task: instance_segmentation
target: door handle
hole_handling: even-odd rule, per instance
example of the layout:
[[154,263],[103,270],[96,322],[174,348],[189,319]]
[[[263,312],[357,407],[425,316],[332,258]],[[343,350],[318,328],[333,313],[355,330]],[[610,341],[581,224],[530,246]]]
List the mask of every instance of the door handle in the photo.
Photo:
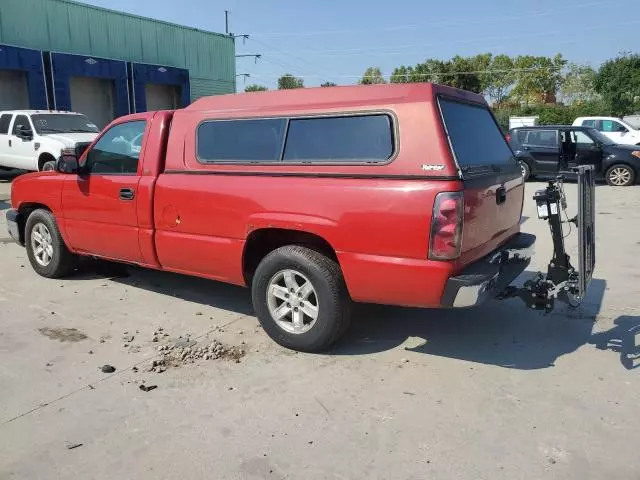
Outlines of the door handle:
[[500,186],[496,191],[496,202],[498,205],[503,204],[506,200],[506,190],[504,186]]
[[120,200],[124,200],[128,201],[134,199],[135,194],[133,190],[128,188],[121,188],[119,196]]
[[9,138],[8,143],[9,147],[13,146],[12,145],[12,140],[10,139]]

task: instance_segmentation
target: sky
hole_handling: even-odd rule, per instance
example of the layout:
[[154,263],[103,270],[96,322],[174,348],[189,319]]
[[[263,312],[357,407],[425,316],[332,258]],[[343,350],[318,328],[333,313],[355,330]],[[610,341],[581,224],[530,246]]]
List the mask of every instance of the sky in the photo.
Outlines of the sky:
[[275,89],[279,75],[290,73],[303,78],[306,86],[316,86],[325,81],[346,84],[356,83],[368,66],[378,66],[387,78],[396,66],[417,64],[428,58],[448,59],[455,55],[468,56],[487,52],[514,55],[553,55],[560,53],[571,62],[596,66],[624,51],[636,51],[640,35],[640,16],[625,14],[637,11],[637,0],[535,0],[454,0],[446,2],[421,0],[310,0],[83,0],[87,3],[211,31],[225,33],[225,10],[229,11],[230,31],[235,34],[249,34],[249,40],[237,39],[236,54],[262,54],[258,62],[251,58],[237,58],[237,74],[250,74],[249,78],[238,77],[238,90],[253,82]]

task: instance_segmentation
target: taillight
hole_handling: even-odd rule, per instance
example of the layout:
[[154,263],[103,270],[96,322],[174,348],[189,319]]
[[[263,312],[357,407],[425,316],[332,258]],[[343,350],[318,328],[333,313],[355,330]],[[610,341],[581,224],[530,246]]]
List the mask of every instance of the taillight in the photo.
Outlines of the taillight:
[[507,142],[509,143],[511,140],[511,135],[509,134],[507,134],[506,137],[505,136]]
[[434,204],[430,236],[429,258],[435,260],[450,260],[459,257],[461,248],[464,206],[463,192],[442,192],[437,195]]

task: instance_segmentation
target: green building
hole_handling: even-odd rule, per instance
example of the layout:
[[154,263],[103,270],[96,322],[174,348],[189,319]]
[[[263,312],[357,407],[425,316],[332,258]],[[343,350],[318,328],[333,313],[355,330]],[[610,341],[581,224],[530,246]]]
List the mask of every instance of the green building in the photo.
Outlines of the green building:
[[68,0],[0,0],[0,111],[14,109],[51,109],[77,111],[85,114],[101,127],[120,115],[149,110],[180,108],[201,96],[235,93],[235,45],[232,37],[91,6]]

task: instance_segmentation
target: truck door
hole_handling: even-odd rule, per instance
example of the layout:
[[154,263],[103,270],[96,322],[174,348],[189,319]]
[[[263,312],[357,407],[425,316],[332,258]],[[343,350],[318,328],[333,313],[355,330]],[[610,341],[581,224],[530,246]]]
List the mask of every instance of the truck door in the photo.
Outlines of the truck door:
[[68,176],[65,182],[62,200],[64,224],[69,241],[72,247],[78,251],[102,257],[136,263],[142,260],[138,239],[137,199],[138,185],[141,177],[140,150],[133,145],[138,137],[145,134],[147,122],[143,120],[133,120],[111,126],[90,149],[84,156],[78,176]]
[[37,169],[36,152],[33,137],[34,131],[28,116],[24,115],[16,115],[14,119],[9,137],[9,150],[13,167],[19,169],[33,170]]

